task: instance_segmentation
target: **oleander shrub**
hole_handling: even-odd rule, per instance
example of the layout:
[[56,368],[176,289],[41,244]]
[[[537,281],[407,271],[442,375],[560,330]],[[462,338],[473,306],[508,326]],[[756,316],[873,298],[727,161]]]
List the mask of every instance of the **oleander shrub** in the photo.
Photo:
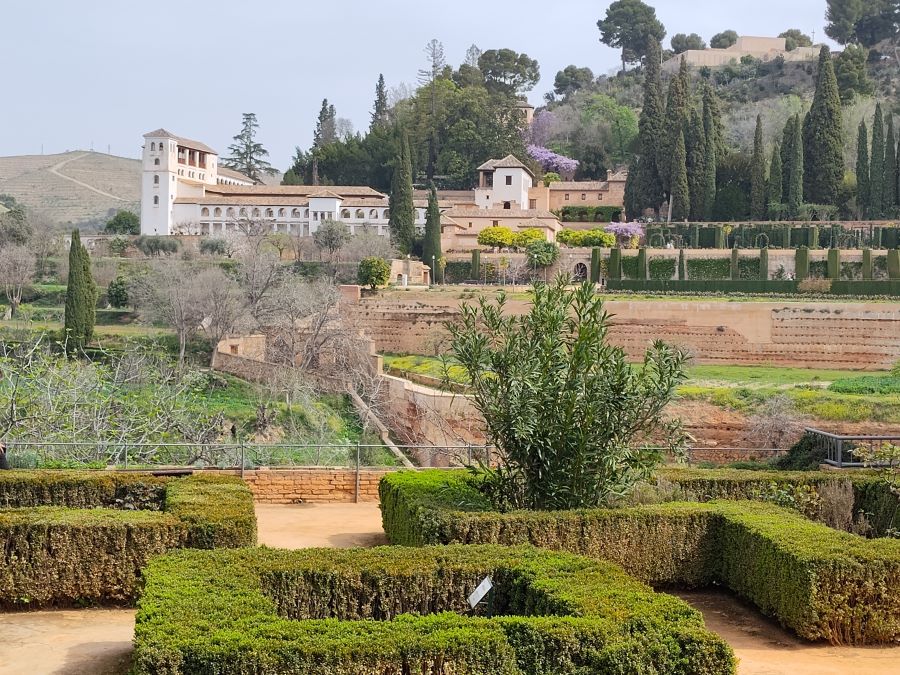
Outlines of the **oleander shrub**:
[[[380,493],[384,528],[391,543],[414,546],[442,543],[532,545],[611,560],[647,584],[696,587],[722,583],[805,639],[857,644],[892,642],[900,638],[900,541],[891,539],[869,540],[810,521],[794,511],[755,501],[672,502],[645,506],[571,511],[514,511],[507,513],[492,511],[478,488],[478,480],[461,471],[436,471],[424,473],[402,472],[382,478]],[[749,487],[735,475],[724,482],[721,492],[738,496]],[[694,489],[708,489],[708,485],[695,481]],[[690,484],[690,475],[684,475],[682,485]]]
[[[446,547],[290,551],[259,549],[173,552],[150,562],[136,620],[134,670],[139,674],[220,673],[224,674],[327,673],[332,675],[480,673],[485,675],[621,673],[725,674],[735,672],[733,652],[723,640],[705,629],[700,614],[678,598],[654,592],[610,563],[528,547],[450,546]],[[465,599],[488,574],[495,585],[490,601],[470,611]]]
[[184,478],[157,478],[145,475],[78,471],[0,471],[0,607],[16,607],[131,602],[136,596],[141,569],[148,559],[173,548],[188,547],[205,548],[250,546],[256,543],[256,525],[251,492],[238,477],[199,474]]

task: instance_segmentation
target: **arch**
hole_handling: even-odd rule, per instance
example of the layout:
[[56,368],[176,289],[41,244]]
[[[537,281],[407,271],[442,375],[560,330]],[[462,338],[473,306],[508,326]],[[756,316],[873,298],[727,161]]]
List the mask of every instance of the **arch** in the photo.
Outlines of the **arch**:
[[151,151],[155,151],[156,150],[156,146],[155,142],[151,142]]
[[304,214],[303,217],[307,219],[309,218],[309,210],[308,208],[304,210]]
[[258,218],[260,215],[260,211],[258,208],[254,208],[252,212],[252,214],[254,218]]
[[214,210],[214,217],[221,217],[222,213],[222,212],[221,208],[217,207]]
[[299,219],[301,216],[300,210],[296,208],[294,208],[291,213],[291,217]]
[[349,209],[342,209],[341,212],[341,218],[344,219],[350,219],[351,217],[351,213]]
[[355,213],[355,218],[361,220],[365,219],[365,212],[361,209],[357,209]]
[[268,218],[272,218],[274,217],[274,213],[273,209],[269,208],[268,207],[265,211],[265,216]]
[[158,158],[157,157],[154,161],[154,165],[157,166],[161,165],[160,164],[160,159]]
[[389,209],[385,209],[382,214],[382,219],[385,220],[389,220],[390,216],[390,211]]
[[284,208],[280,208],[278,211],[278,217],[282,218],[286,216],[286,211]]
[[230,218],[234,218],[234,210],[231,206],[226,209],[226,216]]
[[209,217],[210,213],[208,207],[203,207],[201,210],[201,217]]
[[587,264],[580,262],[574,266],[574,279],[577,281],[584,281],[587,277],[588,270],[587,269]]
[[160,184],[159,175],[154,175],[154,185],[158,185]]
[[377,220],[378,218],[378,211],[375,209],[371,209],[369,215],[370,219],[373,220]]
[[241,207],[239,211],[239,215],[243,217],[245,217],[247,216],[247,212],[246,208]]
[[153,200],[154,205],[157,206],[159,205],[159,198],[158,196],[154,196]]

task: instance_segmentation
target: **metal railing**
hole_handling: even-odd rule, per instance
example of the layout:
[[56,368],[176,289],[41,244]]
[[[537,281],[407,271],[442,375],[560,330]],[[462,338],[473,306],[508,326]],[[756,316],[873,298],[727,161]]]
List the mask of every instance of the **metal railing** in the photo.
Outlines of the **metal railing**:
[[876,447],[886,443],[900,445],[900,435],[840,435],[812,428],[806,428],[805,432],[812,437],[817,446],[826,452],[825,463],[840,468],[859,468],[877,466],[883,466],[883,464],[860,461],[860,455],[874,455]]

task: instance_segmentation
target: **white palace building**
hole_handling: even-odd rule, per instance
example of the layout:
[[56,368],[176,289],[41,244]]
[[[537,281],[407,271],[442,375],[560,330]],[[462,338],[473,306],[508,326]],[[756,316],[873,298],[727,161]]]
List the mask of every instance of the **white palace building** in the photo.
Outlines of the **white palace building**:
[[[369,187],[357,186],[273,186],[257,184],[247,176],[220,166],[218,153],[207,145],[159,129],[144,135],[141,210],[141,235],[220,235],[237,228],[244,219],[271,223],[272,232],[282,232],[297,236],[311,236],[326,220],[339,220],[347,224],[352,234],[365,230],[388,236],[388,196]],[[477,234],[486,227],[505,226],[515,231],[531,228],[542,229],[548,240],[553,241],[561,226],[556,216],[550,212],[555,192],[536,182],[531,169],[511,155],[501,160],[490,160],[479,168],[479,187],[472,191],[444,193],[440,195],[442,242],[444,250],[469,250],[477,245]],[[565,200],[585,199],[602,200],[610,184],[566,183],[553,188],[566,186]],[[417,230],[424,231],[428,194],[418,193],[415,200]]]

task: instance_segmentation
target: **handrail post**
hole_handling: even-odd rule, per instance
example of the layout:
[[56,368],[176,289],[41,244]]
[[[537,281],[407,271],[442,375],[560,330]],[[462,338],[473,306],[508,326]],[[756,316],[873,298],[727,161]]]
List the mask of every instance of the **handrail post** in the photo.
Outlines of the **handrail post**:
[[241,440],[240,447],[240,462],[241,460],[240,469],[240,475],[241,479],[244,479],[245,461],[245,451],[244,442],[245,441]]
[[360,452],[360,443],[357,439],[356,446],[356,457],[355,480],[354,503],[359,503],[360,485],[360,463],[361,459]]

